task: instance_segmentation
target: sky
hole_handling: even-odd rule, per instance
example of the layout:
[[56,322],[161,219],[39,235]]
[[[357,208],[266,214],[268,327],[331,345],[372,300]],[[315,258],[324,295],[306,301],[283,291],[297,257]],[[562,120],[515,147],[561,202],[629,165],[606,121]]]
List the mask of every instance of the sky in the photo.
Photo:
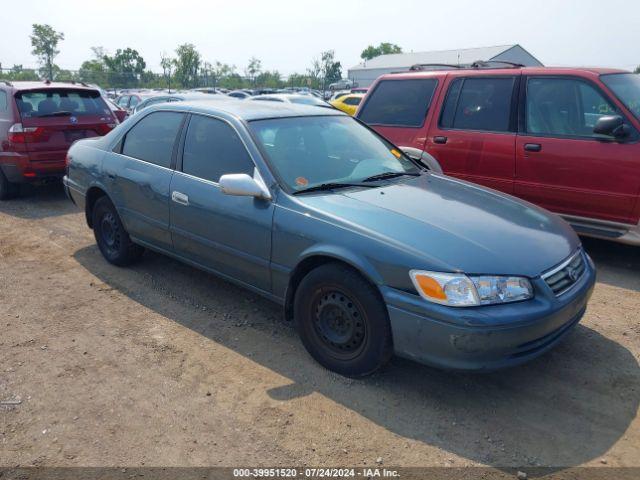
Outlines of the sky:
[[65,34],[56,62],[61,68],[76,69],[92,55],[90,46],[102,46],[112,54],[118,49],[130,47],[138,50],[151,70],[159,72],[162,52],[172,55],[179,43],[194,43],[205,61],[233,64],[242,73],[252,55],[260,59],[264,69],[276,69],[284,75],[304,71],[323,50],[333,49],[344,70],[360,62],[360,53],[368,45],[386,41],[398,44],[406,51],[427,51],[514,44],[518,43],[546,65],[615,67],[633,69],[640,64],[640,0],[448,0],[442,1],[416,0],[324,0],[315,2],[283,0],[206,1],[116,0],[99,1],[55,0],[20,0],[19,14],[9,13],[11,21],[4,21],[0,30],[0,62],[4,68],[17,64],[32,68],[38,63],[31,53],[30,36],[32,23],[47,23]]

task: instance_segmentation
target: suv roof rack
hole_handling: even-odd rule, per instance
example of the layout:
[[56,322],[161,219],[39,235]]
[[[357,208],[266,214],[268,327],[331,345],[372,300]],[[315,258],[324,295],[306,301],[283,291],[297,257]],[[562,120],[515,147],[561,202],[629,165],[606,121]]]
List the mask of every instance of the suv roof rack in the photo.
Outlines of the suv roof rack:
[[409,71],[420,71],[432,69],[480,69],[503,68],[523,68],[525,65],[517,63],[505,61],[491,60],[486,61],[482,60],[477,60],[470,64],[455,64],[437,63],[415,64],[410,67]]

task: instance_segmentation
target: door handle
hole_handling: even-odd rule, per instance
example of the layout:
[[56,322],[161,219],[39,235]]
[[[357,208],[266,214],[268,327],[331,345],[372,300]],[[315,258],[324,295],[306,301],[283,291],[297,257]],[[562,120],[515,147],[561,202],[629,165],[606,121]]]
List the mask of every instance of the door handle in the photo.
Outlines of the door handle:
[[189,200],[188,196],[182,193],[177,191],[173,191],[171,195],[172,202],[173,201],[181,205],[188,206],[189,204]]
[[542,150],[542,146],[543,145],[539,144],[528,143],[524,145],[524,149],[525,151],[534,152],[539,152]]
[[434,143],[439,144],[446,144],[448,140],[448,137],[444,136],[435,136],[433,139]]

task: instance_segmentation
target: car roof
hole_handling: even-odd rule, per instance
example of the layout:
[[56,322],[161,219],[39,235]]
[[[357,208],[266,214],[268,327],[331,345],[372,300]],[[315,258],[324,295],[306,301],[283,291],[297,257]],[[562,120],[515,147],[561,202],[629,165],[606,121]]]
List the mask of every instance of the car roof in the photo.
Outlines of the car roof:
[[528,67],[506,68],[473,68],[445,68],[430,70],[422,70],[393,73],[382,75],[381,78],[388,79],[394,79],[429,78],[435,78],[449,75],[454,76],[466,76],[473,75],[484,76],[521,74],[526,75],[573,75],[583,73],[598,76],[603,74],[624,73],[631,73],[625,70],[609,68],[581,67]]
[[32,81],[8,81],[9,86],[18,91],[29,90],[63,89],[83,90],[92,91],[99,91],[99,89],[82,83],[62,82]]
[[184,102],[155,105],[148,107],[148,111],[168,110],[179,111],[186,111],[205,114],[215,114],[234,117],[246,121],[277,118],[317,116],[348,116],[338,110],[326,108],[317,108],[319,106],[288,103],[257,102],[240,101],[231,97],[214,102],[206,100],[192,100]]

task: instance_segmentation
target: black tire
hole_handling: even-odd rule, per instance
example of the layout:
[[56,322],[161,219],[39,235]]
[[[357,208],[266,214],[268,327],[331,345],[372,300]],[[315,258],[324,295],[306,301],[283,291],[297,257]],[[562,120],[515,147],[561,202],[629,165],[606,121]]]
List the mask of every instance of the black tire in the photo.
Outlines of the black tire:
[[104,257],[108,262],[118,266],[126,266],[131,264],[138,260],[144,252],[144,248],[132,242],[121,221],[114,206],[107,196],[103,196],[97,200],[94,206],[92,214],[92,222],[95,238],[99,248]]
[[391,333],[387,309],[376,288],[368,282],[356,271],[345,265],[337,263],[329,263],[314,269],[303,278],[297,290],[294,301],[294,316],[299,334],[305,347],[314,359],[328,369],[349,377],[361,377],[371,374],[383,366],[391,357],[393,351]]
[[0,169],[0,200],[6,200],[17,197],[19,193],[19,185],[8,181],[4,174]]

